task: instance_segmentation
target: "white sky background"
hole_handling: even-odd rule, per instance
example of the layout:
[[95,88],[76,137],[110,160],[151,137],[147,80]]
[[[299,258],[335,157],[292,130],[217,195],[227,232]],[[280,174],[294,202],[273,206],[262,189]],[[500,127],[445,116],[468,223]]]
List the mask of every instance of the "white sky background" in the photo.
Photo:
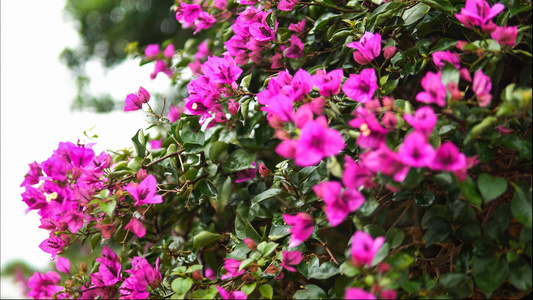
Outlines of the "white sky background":
[[[67,69],[59,60],[59,55],[65,47],[75,48],[81,43],[72,21],[68,21],[62,11],[66,1],[18,0],[1,0],[1,7],[1,165],[1,207],[1,266],[14,259],[20,259],[43,271],[50,265],[50,255],[41,251],[38,246],[48,235],[47,231],[39,228],[39,218],[35,210],[25,215],[26,206],[19,195],[25,190],[19,186],[33,161],[41,162],[47,159],[57,147],[60,142],[86,140],[82,132],[95,127],[90,133],[98,135],[97,145],[93,148],[97,154],[106,149],[113,150],[132,147],[131,138],[139,128],[147,127],[144,112],[114,112],[110,114],[99,114],[70,112],[69,108],[76,91],[72,76]],[[114,98],[123,99],[143,85],[149,92],[164,91],[170,86],[169,78],[161,75],[152,82],[148,76],[153,69],[153,63],[139,68],[139,60],[131,60],[106,75],[98,63],[92,63],[88,69],[91,80],[91,90],[96,94],[110,93]],[[2,288],[2,298],[6,296]]]

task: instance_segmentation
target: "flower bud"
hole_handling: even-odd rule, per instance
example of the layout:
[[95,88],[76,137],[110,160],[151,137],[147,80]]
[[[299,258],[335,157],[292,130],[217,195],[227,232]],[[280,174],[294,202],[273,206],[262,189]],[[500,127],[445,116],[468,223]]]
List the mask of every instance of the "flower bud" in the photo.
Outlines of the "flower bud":
[[252,263],[249,268],[249,270],[248,268],[249,272],[253,273],[257,272],[258,268],[259,270],[259,265],[256,263]]
[[269,268],[268,266],[265,272],[268,274],[274,274],[278,273],[279,269],[274,265],[270,265]]
[[250,238],[245,238],[243,241],[250,250],[254,250],[257,249],[257,244]]
[[238,111],[240,106],[239,102],[238,102],[233,99],[229,99],[228,104],[228,112],[232,115],[236,115]]
[[385,273],[386,272],[391,268],[389,264],[383,262],[378,265],[378,273],[381,274]]
[[260,163],[259,166],[259,172],[262,177],[267,177],[271,172],[271,170],[267,168],[264,164],[265,163]]
[[246,283],[246,284],[254,281],[254,277],[249,274],[244,274],[241,279]]
[[140,168],[136,175],[136,179],[140,182],[144,180],[147,176],[147,174],[146,170],[141,168],[141,170]]
[[85,273],[87,272],[87,264],[85,262],[81,262],[80,265],[80,272],[84,274]]
[[448,83],[447,87],[451,94],[451,100],[458,100],[462,98],[462,95],[459,89],[458,88],[458,84],[455,82],[452,81]]
[[462,51],[464,51],[463,49],[468,43],[467,41],[459,40],[458,42],[457,40],[456,47],[457,48]]
[[501,135],[504,136],[512,133],[515,131],[512,129],[501,125],[497,127],[499,128],[498,129]]
[[200,272],[198,271],[200,270],[195,270],[192,275],[192,279],[198,281],[202,281],[204,278]]
[[387,61],[388,60],[393,57],[397,50],[398,49],[394,46],[390,46],[385,48],[384,49],[384,57]]

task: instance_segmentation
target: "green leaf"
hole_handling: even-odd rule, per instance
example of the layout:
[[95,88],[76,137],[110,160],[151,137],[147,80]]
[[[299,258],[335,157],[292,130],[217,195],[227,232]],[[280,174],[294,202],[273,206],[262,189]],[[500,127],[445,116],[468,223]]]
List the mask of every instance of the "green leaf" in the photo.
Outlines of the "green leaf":
[[471,203],[479,210],[481,210],[482,198],[477,189],[475,184],[473,180],[469,175],[466,180],[462,181],[459,182],[459,187],[461,191],[461,192],[467,200]]
[[457,285],[463,281],[466,280],[466,274],[462,273],[447,273],[442,276],[439,280],[440,283],[445,287],[453,287]]
[[522,291],[530,291],[532,287],[532,270],[529,262],[521,257],[516,261],[509,265],[509,278],[510,283],[518,289]]
[[387,256],[389,252],[390,248],[390,246],[388,242],[385,242],[378,251],[375,255],[373,259],[372,258],[371,266],[375,266],[382,262]]
[[[455,11],[455,7],[447,0],[419,0],[419,2],[426,4],[433,8],[444,11],[449,12]],[[447,49],[443,49],[445,50],[449,49],[448,47]]]
[[468,132],[464,141],[464,144],[468,144],[471,140],[476,138],[482,133],[486,130],[492,127],[494,123],[496,123],[498,119],[493,116],[489,116],[484,119],[478,124],[476,125]]
[[488,174],[483,173],[478,176],[477,185],[486,204],[487,203],[495,199],[503,194],[506,190],[508,185],[505,179],[500,177],[494,178]]
[[417,22],[425,16],[425,14],[429,12],[430,8],[429,6],[422,3],[418,3],[418,4],[404,11],[402,17],[405,21],[404,26],[408,26]]
[[270,242],[266,243],[267,242],[262,242],[258,245],[257,249],[263,256],[267,256],[273,252],[277,247],[279,244],[274,242]]
[[515,191],[512,199],[511,206],[511,211],[516,219],[525,226],[532,229],[532,196],[529,191],[525,191],[521,188],[515,185]]
[[241,149],[237,149],[230,154],[227,160],[223,163],[222,167],[225,172],[229,173],[243,170],[248,169],[254,167],[251,165],[252,159],[250,156],[245,150]]
[[259,289],[260,293],[267,299],[272,299],[273,295],[273,289],[270,285],[266,284],[264,284],[259,287]]
[[194,283],[194,281],[190,278],[185,278],[179,277],[172,281],[171,287],[174,292],[179,295],[184,295],[191,288]]
[[206,246],[218,240],[224,236],[221,235],[206,231],[202,231],[195,236],[194,235],[193,242],[193,248],[196,249]]
[[453,65],[448,62],[445,62],[445,64],[442,70],[441,80],[445,87],[447,87],[450,82],[453,82],[458,83],[459,81],[459,72],[457,68]]
[[210,147],[208,153],[208,159],[209,159],[214,162],[220,162],[225,160],[228,155],[227,153],[228,145],[228,144],[222,141],[216,141],[212,143],[211,142]]
[[180,135],[183,142],[185,144],[204,145],[205,140],[205,136],[204,132],[201,131],[197,132],[193,132],[188,124],[186,124],[182,129]]
[[427,247],[436,243],[441,242],[445,242],[450,235],[452,229],[448,221],[444,219],[439,217],[435,217],[427,222],[428,229],[424,236],[425,243]]
[[198,187],[202,194],[208,197],[216,197],[218,193],[216,187],[208,180],[205,179],[200,181]]
[[420,291],[420,285],[418,282],[414,281],[406,281],[402,284],[402,288],[407,292],[410,294],[414,294],[417,295]]
[[217,212],[222,213],[224,210],[230,198],[232,189],[232,182],[230,177],[228,176],[221,186],[216,190],[220,191],[217,198],[216,208]]
[[244,91],[248,91],[252,77],[252,74],[250,74],[246,76],[241,80],[240,86]]
[[357,268],[352,265],[349,261],[346,261],[340,265],[339,270],[340,273],[348,277],[353,277],[360,273],[360,269]]
[[[257,260],[254,258],[249,258],[244,260],[240,263],[240,265],[238,271],[240,271],[248,266],[253,262]],[[255,286],[254,287],[255,289]]]
[[475,260],[473,267],[473,276],[476,284],[486,295],[488,299],[494,290],[499,288],[507,276],[509,270],[509,266],[506,260],[502,257],[480,257]]
[[319,17],[317,19],[314,24],[313,28],[310,30],[309,34],[314,34],[315,30],[317,30],[325,26],[328,22],[337,17],[341,15],[328,12],[323,14]]
[[296,292],[293,297],[295,299],[326,299],[328,298],[326,293],[319,287],[315,285],[309,284],[311,285],[307,285],[303,286],[303,289]]
[[430,191],[425,191],[420,194],[416,194],[414,198],[415,198],[416,205],[417,204],[423,207],[428,207],[432,205],[435,199],[435,195]]
[[107,202],[101,202],[100,201],[99,206],[107,215],[112,216],[117,204],[116,199],[115,201],[114,199]]
[[393,249],[401,245],[405,237],[405,234],[403,230],[398,228],[393,228],[387,232],[385,236],[386,240],[389,244],[391,249]]
[[282,190],[277,188],[271,188],[254,197],[251,202],[253,206],[263,201],[274,197],[278,195],[282,192]]
[[146,142],[144,134],[142,129],[139,129],[135,135],[132,138],[137,155],[141,158],[144,158],[146,154],[146,148],[145,146]]

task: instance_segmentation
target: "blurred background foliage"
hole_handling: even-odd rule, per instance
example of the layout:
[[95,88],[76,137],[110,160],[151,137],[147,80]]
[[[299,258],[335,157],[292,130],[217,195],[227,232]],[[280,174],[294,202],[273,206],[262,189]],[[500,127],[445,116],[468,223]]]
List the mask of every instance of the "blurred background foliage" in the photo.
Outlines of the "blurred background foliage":
[[182,30],[179,23],[175,19],[175,14],[170,8],[174,0],[68,0],[65,9],[66,14],[72,19],[83,43],[74,49],[66,47],[60,55],[61,61],[72,71],[77,89],[77,95],[72,104],[72,110],[88,110],[98,112],[109,112],[118,107],[117,103],[121,103],[124,99],[113,99],[109,94],[101,95],[91,95],[87,88],[90,82],[90,74],[87,74],[86,65],[91,60],[98,60],[104,68],[110,69],[119,65],[128,55],[127,49],[128,45],[141,49],[150,44],[166,41],[172,42],[177,48],[181,48],[186,40],[192,36],[192,30]]

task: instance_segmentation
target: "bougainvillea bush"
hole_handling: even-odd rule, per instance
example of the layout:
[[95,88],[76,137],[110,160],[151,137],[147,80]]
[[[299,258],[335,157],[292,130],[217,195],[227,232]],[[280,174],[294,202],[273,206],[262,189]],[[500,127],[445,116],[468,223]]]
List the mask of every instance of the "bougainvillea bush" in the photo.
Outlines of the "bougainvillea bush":
[[32,163],[24,181],[23,201],[40,215],[42,228],[51,234],[39,246],[55,260],[57,272],[35,273],[28,280],[31,298],[200,298],[207,299],[284,298],[307,299],[330,298],[365,299],[384,298],[514,298],[526,296],[532,289],[531,87],[532,13],[531,1],[431,0],[409,1],[303,0],[259,1],[177,1],[171,8],[183,30],[190,30],[203,39],[189,39],[183,50],[163,41],[138,50],[133,43],[127,50],[143,64],[154,65],[150,77],[165,76],[180,97],[155,96],[142,87],[125,97],[124,111],[145,110],[150,128],[132,129],[132,148],[113,152],[94,153],[89,143],[62,141],[47,161]]

